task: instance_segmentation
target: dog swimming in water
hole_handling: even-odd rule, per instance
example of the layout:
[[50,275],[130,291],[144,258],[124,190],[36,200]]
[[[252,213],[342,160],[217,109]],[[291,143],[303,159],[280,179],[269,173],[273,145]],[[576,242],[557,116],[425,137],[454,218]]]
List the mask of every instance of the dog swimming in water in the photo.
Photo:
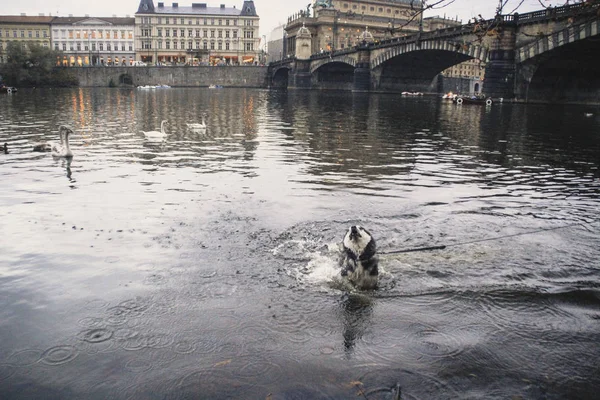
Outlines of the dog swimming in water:
[[370,233],[362,227],[358,226],[351,226],[345,236],[342,243],[343,247],[343,252],[340,261],[340,265],[342,269],[341,275],[345,278],[357,288],[361,290],[371,290],[376,288],[378,283],[378,258],[376,254],[376,244],[374,239]]

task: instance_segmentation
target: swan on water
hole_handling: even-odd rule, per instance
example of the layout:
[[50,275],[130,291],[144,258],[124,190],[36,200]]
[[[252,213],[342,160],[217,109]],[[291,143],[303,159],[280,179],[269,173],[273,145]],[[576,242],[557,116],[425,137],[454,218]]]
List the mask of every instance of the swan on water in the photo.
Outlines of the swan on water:
[[61,138],[61,143],[57,146],[52,148],[52,156],[57,157],[73,157],[73,154],[70,148],[69,139],[70,134],[74,132],[70,127],[63,125],[59,126],[59,131]]
[[163,138],[167,136],[167,135],[164,128],[165,124],[169,121],[163,120],[161,123],[160,133],[159,131],[143,131],[144,135],[148,138]]
[[39,142],[34,144],[33,149],[34,152],[58,152],[60,148],[64,147],[64,133],[62,128],[61,130],[62,124],[59,128],[60,143],[58,144],[52,141],[48,142]]
[[206,125],[205,120],[203,115],[202,117],[202,123],[188,123],[187,126],[191,129],[206,129],[207,126]]

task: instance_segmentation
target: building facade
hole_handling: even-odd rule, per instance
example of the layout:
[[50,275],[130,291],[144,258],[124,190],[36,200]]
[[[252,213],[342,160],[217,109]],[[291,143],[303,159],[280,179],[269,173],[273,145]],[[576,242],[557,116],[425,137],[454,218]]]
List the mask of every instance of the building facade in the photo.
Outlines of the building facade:
[[64,54],[56,61],[58,65],[67,66],[132,65],[135,60],[135,18],[129,18],[61,17],[55,17],[51,24],[52,34],[52,48]]
[[241,9],[226,6],[222,4],[214,8],[204,3],[194,3],[190,6],[179,6],[178,2],[168,5],[159,1],[155,7],[153,0],[141,0],[138,11],[135,15],[136,31],[135,47],[137,60],[142,61],[150,65],[238,65],[242,64],[251,65],[258,63],[260,52],[259,18],[253,1],[244,1]]
[[279,25],[271,31],[267,44],[267,62],[271,62],[276,61],[283,59],[286,54],[285,47],[285,25]]
[[362,33],[367,30],[373,35],[374,41],[383,40],[403,36],[421,31],[428,31],[461,24],[460,22],[438,17],[422,18],[422,9],[423,3],[419,0],[318,0],[305,9],[288,18],[288,22],[285,28],[286,34],[286,48],[289,56],[295,54],[295,42],[298,31],[304,26],[311,31],[313,52],[342,50],[346,48],[355,46],[359,43]]
[[19,16],[0,16],[0,64],[7,61],[6,50],[9,42],[16,42],[26,46],[30,44],[35,44],[49,49],[51,45],[51,23],[54,17],[48,16],[30,16],[23,15]]

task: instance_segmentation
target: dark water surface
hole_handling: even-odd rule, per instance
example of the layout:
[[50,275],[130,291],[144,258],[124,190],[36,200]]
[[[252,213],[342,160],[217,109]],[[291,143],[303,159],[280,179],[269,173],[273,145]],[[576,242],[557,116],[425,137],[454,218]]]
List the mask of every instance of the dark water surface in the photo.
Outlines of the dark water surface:
[[[518,105],[456,106],[437,99],[339,93],[177,89],[152,91],[78,90],[28,91],[0,98],[0,144],[7,142],[11,153],[0,158],[0,399],[393,399],[396,383],[402,387],[402,399],[598,399],[600,379],[600,109]],[[337,246],[348,226],[358,223],[373,231],[381,252],[446,244],[447,250],[381,256],[381,286],[373,293],[347,293],[336,284]],[[30,151],[34,141],[57,139],[61,122],[74,126],[72,163]],[[147,141],[141,131],[157,129],[163,119],[168,120],[166,141]],[[186,124],[206,114],[207,131],[189,130]],[[553,228],[559,229],[468,244],[473,241]]]

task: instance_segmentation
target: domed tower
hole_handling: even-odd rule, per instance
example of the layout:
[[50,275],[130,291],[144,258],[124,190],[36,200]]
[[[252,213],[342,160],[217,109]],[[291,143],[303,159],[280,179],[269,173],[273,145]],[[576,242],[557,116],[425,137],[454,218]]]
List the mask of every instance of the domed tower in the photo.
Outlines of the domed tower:
[[312,36],[308,28],[304,24],[298,31],[296,35],[296,50],[295,55],[298,60],[309,60],[312,53]]
[[359,37],[358,39],[359,45],[364,45],[372,43],[375,41],[373,34],[369,31],[367,26],[365,29]]

